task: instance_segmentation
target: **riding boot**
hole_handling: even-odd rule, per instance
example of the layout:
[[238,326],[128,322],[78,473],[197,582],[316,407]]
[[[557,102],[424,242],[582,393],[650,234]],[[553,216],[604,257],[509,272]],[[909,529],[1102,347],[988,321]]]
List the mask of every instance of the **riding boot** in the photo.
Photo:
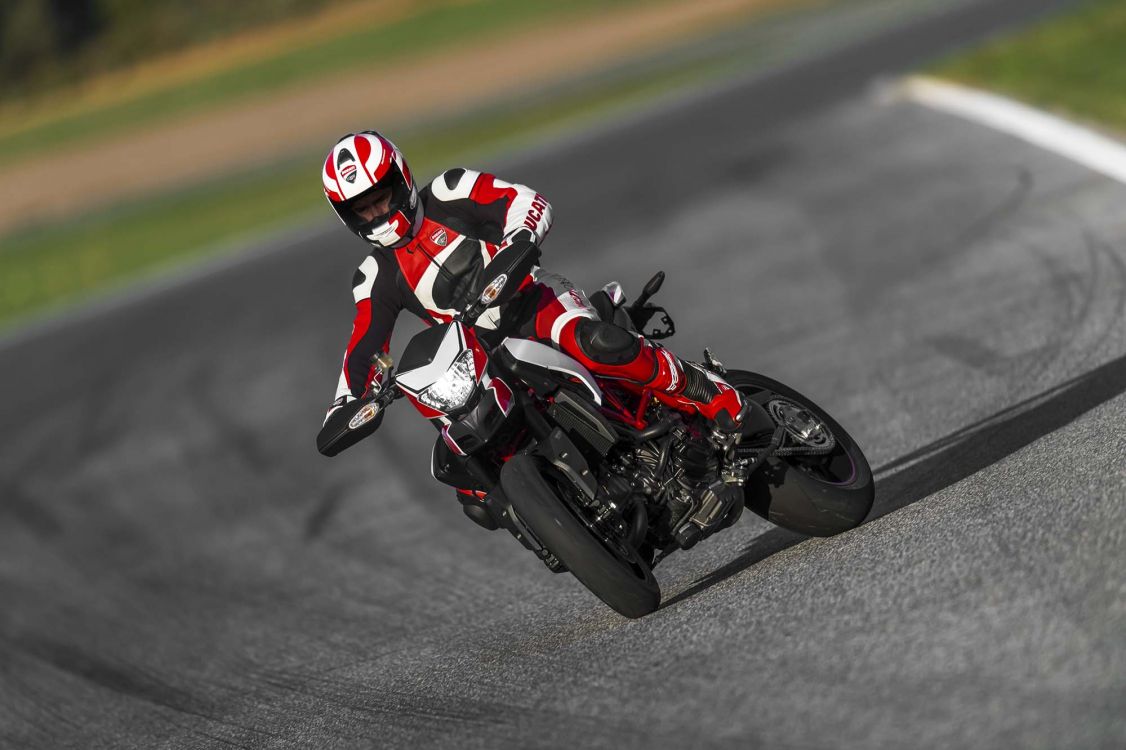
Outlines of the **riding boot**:
[[718,376],[690,363],[685,363],[666,349],[642,336],[638,336],[614,325],[595,320],[579,319],[564,326],[558,338],[559,346],[599,376],[621,380],[635,390],[651,389],[658,400],[679,411],[698,412],[725,431],[733,432],[740,426],[743,404],[738,392]]
[[733,431],[740,426],[743,403],[737,391],[717,375],[706,371],[694,364],[684,362],[666,349],[641,337],[637,353],[628,361],[614,364],[594,363],[597,374],[621,379],[630,383],[637,389],[651,389],[655,398],[668,406],[681,411],[697,411],[726,431]]
[[642,386],[655,390],[654,396],[665,405],[681,410],[695,410],[727,432],[733,432],[741,425],[743,402],[738,392],[719,376],[691,363],[685,363],[666,349],[644,340],[642,350],[651,352],[657,366],[654,376]]

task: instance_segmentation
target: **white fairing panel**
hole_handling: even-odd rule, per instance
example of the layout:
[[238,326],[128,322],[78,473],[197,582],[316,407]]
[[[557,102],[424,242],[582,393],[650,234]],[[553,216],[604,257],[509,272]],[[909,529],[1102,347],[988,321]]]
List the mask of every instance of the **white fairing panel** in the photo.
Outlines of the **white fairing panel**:
[[520,360],[575,377],[589,390],[596,403],[601,405],[602,401],[601,391],[590,371],[578,361],[551,347],[538,342],[526,339],[506,338],[502,344],[514,357]]
[[428,364],[412,370],[398,373],[396,377],[396,383],[404,387],[411,392],[417,394],[434,384],[449,368],[466,347],[460,332],[460,324],[456,324],[449,327],[432,361]]

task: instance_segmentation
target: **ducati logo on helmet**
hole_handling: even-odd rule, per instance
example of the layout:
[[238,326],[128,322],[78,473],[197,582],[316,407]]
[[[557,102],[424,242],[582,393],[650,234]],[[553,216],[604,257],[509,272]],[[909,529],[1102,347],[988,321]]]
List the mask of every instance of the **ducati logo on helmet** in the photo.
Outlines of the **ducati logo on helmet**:
[[347,148],[340,150],[337,160],[337,166],[340,176],[349,183],[355,183],[358,169],[355,162],[355,158]]

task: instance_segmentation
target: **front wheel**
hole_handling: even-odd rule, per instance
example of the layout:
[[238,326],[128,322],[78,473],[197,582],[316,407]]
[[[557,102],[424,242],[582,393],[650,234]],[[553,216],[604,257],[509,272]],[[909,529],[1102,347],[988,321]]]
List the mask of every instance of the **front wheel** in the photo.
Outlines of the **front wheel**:
[[[870,466],[862,451],[847,431],[813,401],[783,383],[753,372],[730,369],[724,378],[753,403],[748,430],[758,430],[757,437],[761,440],[781,425],[785,427],[785,445],[799,449],[792,454],[771,457],[749,477],[745,489],[745,506],[773,523],[796,532],[816,536],[830,536],[857,527],[867,517],[874,500],[875,488]],[[756,434],[743,439],[753,441]]]
[[581,583],[610,607],[626,617],[639,618],[656,610],[660,603],[660,590],[650,568],[627,543],[603,539],[572,502],[565,497],[566,492],[557,491],[545,475],[549,470],[531,456],[516,455],[503,465],[500,480],[507,501],[518,518],[540,544],[556,556]]

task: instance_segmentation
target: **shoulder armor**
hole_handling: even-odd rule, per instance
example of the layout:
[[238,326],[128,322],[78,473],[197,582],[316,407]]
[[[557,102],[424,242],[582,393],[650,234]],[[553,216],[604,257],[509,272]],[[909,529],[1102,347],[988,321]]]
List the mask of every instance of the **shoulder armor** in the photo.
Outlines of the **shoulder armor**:
[[370,297],[379,269],[378,261],[374,255],[369,255],[358,267],[352,279],[354,301],[358,303]]
[[446,171],[434,179],[430,186],[432,195],[440,201],[450,201],[460,199],[468,199],[479,176],[479,172],[463,168],[454,168]]

